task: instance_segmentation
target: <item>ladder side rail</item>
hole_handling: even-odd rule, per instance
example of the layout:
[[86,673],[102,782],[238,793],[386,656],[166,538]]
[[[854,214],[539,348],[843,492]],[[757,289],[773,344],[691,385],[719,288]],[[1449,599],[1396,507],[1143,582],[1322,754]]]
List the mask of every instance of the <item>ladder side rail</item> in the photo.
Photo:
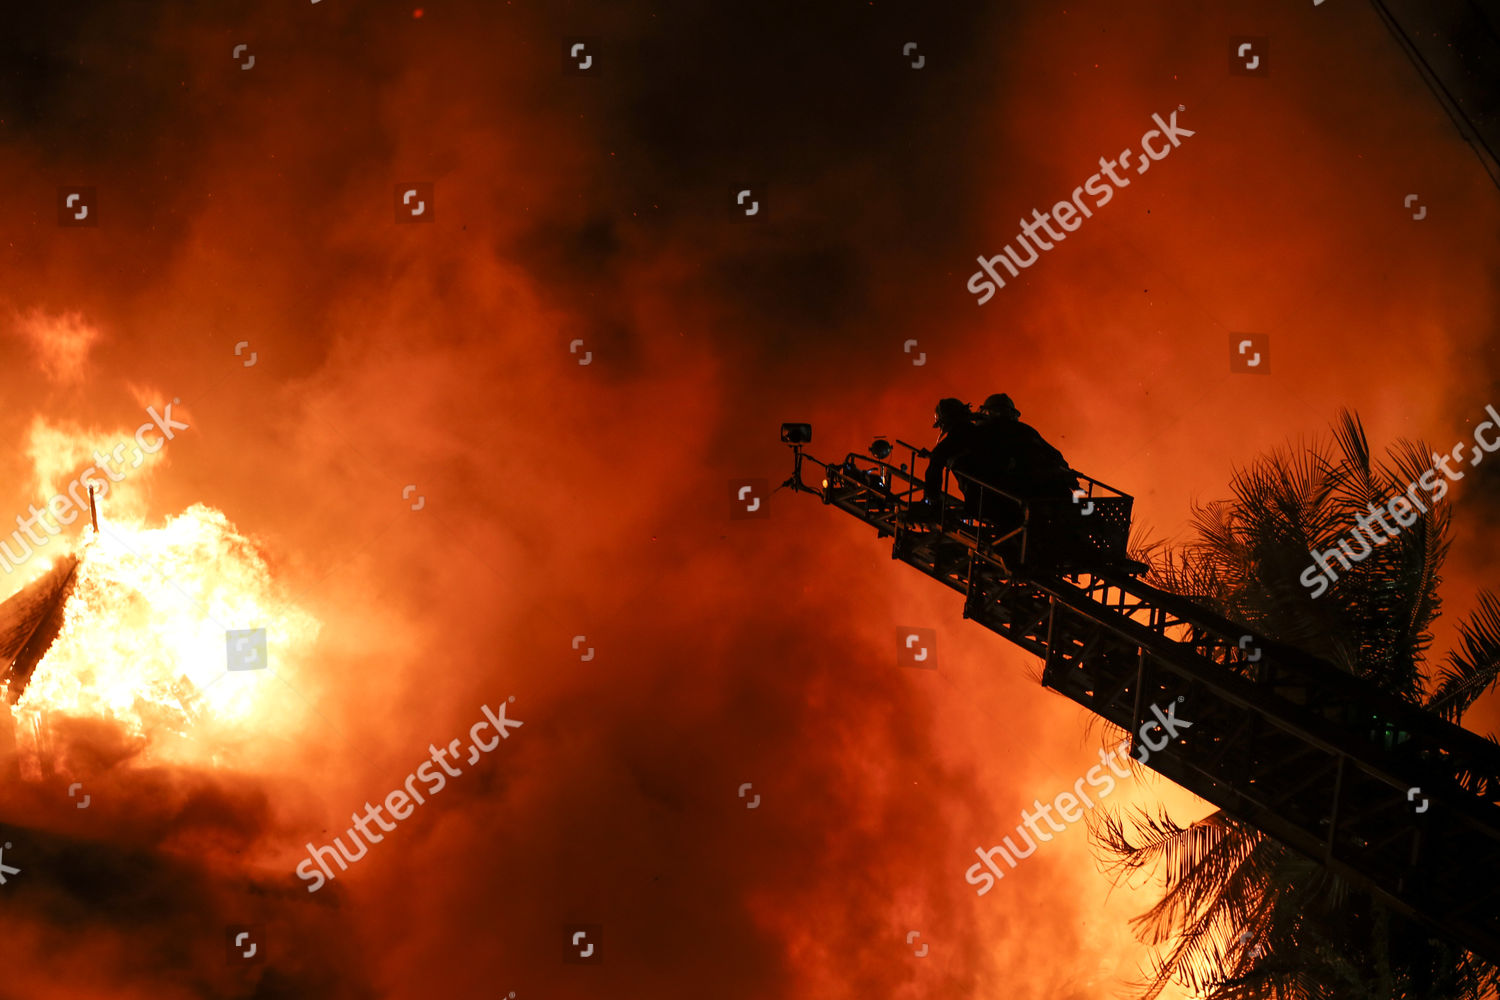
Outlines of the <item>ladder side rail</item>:
[[1236,673],[1260,672],[1272,684],[1292,679],[1323,696],[1337,695],[1347,709],[1396,724],[1410,736],[1405,754],[1437,753],[1452,763],[1453,770],[1472,773],[1486,800],[1500,805],[1500,746],[1458,725],[1380,689],[1367,680],[1344,671],[1300,648],[1261,636],[1221,616],[1138,580],[1116,580],[1117,586],[1164,605],[1192,623],[1202,634],[1214,636],[1225,649],[1240,648],[1245,636],[1253,638],[1260,651],[1259,660],[1226,660],[1225,666],[1241,668]]
[[[1192,748],[1173,743],[1151,755],[1148,766],[1317,860],[1329,859],[1342,874],[1381,893],[1476,950],[1500,955],[1500,886],[1490,873],[1500,874],[1500,828],[1491,816],[1475,816],[1445,795],[1428,795],[1442,805],[1424,817],[1413,815],[1406,778],[1392,776],[1338,747],[1338,733],[1301,733],[1270,704],[1255,705],[1254,685],[1235,677],[1229,687],[1252,688],[1226,697],[1178,660],[1111,628],[1056,593],[1044,682],[1088,710],[1133,733],[1145,704],[1184,691],[1199,690],[1192,721],[1216,723],[1219,731],[1187,732],[1180,738]],[[1465,872],[1445,874],[1441,862],[1459,852],[1469,861]],[[1097,694],[1112,673],[1125,680],[1104,703]],[[1113,663],[1108,649],[1083,634],[1116,633]],[[1125,652],[1133,662],[1139,650],[1150,651],[1149,666],[1121,662]],[[1356,795],[1344,795],[1343,786],[1354,774],[1361,775]],[[1133,685],[1128,702],[1115,699]],[[1066,627],[1070,611],[1077,627]],[[1080,684],[1080,669],[1091,679]],[[1440,785],[1425,784],[1423,794]],[[1308,750],[1322,755],[1308,760]],[[1093,698],[1082,689],[1093,686]]]
[[1429,797],[1440,797],[1445,807],[1463,813],[1500,837],[1500,808],[1470,793],[1452,778],[1433,787],[1430,795],[1426,789],[1437,775],[1424,761],[1380,751],[1375,745],[1354,739],[1345,728],[1267,691],[1265,686],[1224,670],[1218,665],[1128,619],[1106,621],[1091,617],[1092,602],[1071,591],[1071,586],[1042,583],[1038,586],[1068,607],[1130,643],[1145,646],[1176,675],[1202,684],[1219,697],[1262,716],[1269,724],[1293,734],[1327,754],[1348,756],[1392,787],[1405,792],[1409,787],[1422,786]]

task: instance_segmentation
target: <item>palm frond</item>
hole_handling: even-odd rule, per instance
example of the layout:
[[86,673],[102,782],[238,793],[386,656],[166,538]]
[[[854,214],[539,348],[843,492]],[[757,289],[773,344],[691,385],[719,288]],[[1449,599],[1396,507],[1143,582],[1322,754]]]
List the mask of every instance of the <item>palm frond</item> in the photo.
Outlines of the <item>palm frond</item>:
[[1457,625],[1460,638],[1460,647],[1449,652],[1437,686],[1426,703],[1427,708],[1456,723],[1474,702],[1487,691],[1493,689],[1500,678],[1500,602],[1489,590],[1479,593],[1477,610]]
[[[1332,428],[1332,442],[1299,443],[1265,453],[1231,475],[1230,497],[1193,506],[1190,540],[1174,549],[1162,542],[1141,542],[1152,583],[1278,640],[1300,647],[1417,704],[1431,685],[1427,704],[1453,720],[1500,681],[1500,598],[1482,593],[1478,610],[1459,627],[1462,640],[1435,685],[1428,680],[1427,657],[1440,607],[1440,573],[1450,545],[1451,508],[1416,492],[1432,467],[1426,445],[1400,440],[1377,462],[1358,415],[1342,410]],[[1442,944],[1321,865],[1222,812],[1183,827],[1161,809],[1124,814],[1100,809],[1089,816],[1102,867],[1119,883],[1143,872],[1160,878],[1162,889],[1154,905],[1131,920],[1138,937],[1155,946],[1148,978],[1138,985],[1140,1000],[1153,1000],[1173,981],[1213,1000],[1500,1000],[1500,966]],[[1359,559],[1352,550],[1316,600],[1304,581],[1317,553],[1328,554],[1357,527],[1371,544]]]

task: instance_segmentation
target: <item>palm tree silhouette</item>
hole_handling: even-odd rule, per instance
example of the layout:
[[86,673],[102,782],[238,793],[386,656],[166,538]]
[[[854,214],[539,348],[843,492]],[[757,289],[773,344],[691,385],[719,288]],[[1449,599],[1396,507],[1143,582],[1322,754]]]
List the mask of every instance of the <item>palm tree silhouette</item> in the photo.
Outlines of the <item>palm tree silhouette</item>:
[[[1299,579],[1314,549],[1329,550],[1354,527],[1356,518],[1405,490],[1432,466],[1426,445],[1402,440],[1387,451],[1388,462],[1374,462],[1359,417],[1343,410],[1333,428],[1334,442],[1277,449],[1233,475],[1230,499],[1194,508],[1195,539],[1175,554],[1159,543],[1146,547],[1154,582],[1272,637],[1294,644],[1454,722],[1500,678],[1500,600],[1481,591],[1476,612],[1457,625],[1461,641],[1434,674],[1429,660],[1430,626],[1440,613],[1439,574],[1449,547],[1450,511],[1441,500],[1346,572],[1316,599]],[[1164,887],[1158,903],[1132,921],[1139,938],[1158,949],[1137,996],[1150,1000],[1175,980],[1211,1000],[1482,1000],[1500,995],[1500,966],[1437,939],[1418,924],[1246,823],[1220,812],[1183,827],[1161,810],[1100,811],[1090,824],[1101,845],[1103,866],[1120,883],[1138,872],[1160,872]]]

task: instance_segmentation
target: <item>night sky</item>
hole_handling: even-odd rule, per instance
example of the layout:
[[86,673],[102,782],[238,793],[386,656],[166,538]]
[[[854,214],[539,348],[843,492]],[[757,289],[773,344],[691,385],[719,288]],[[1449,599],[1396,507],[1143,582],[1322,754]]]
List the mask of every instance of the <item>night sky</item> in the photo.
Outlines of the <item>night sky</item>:
[[[51,495],[90,461],[76,443],[124,440],[167,402],[190,425],[104,503],[106,515],[156,528],[199,503],[222,513],[248,569],[237,585],[275,595],[271,632],[271,671],[244,678],[249,722],[230,734],[135,740],[104,716],[58,722],[69,771],[0,788],[4,863],[22,870],[0,889],[0,998],[829,998],[1105,1000],[1139,977],[1150,955],[1126,924],[1153,901],[1151,886],[1111,889],[1078,822],[980,898],[963,872],[1031,806],[1069,788],[1119,736],[1039,684],[1040,662],[961,616],[961,597],[890,558],[889,541],[807,495],[767,494],[762,518],[732,518],[731,482],[787,478],[781,421],[811,421],[820,459],[863,450],[877,433],[931,446],[934,401],[1004,391],[1076,468],[1134,495],[1137,539],[1186,542],[1192,505],[1226,497],[1232,472],[1277,446],[1323,437],[1342,407],[1359,411],[1377,453],[1402,436],[1446,452],[1499,404],[1500,191],[1368,3],[833,3],[273,2],[39,4],[5,12],[0,46],[0,521]],[[499,706],[523,724],[315,893],[293,870],[442,747]],[[986,259],[1169,115],[1192,132],[981,306],[966,284]],[[1435,651],[1494,578],[1497,462],[1476,469],[1449,494],[1455,527]],[[1164,803],[1183,822],[1212,807],[1155,777],[1125,783],[1109,805]],[[903,626],[936,630],[936,671],[897,667],[895,634]],[[564,962],[571,926],[602,928],[597,963]],[[1267,348],[1266,373],[1232,371],[1232,343],[1251,333]],[[1265,75],[1231,73],[1234,37],[1263,44]],[[65,192],[87,187],[97,225],[61,225]],[[226,957],[226,933],[244,924],[263,942],[255,963]],[[1487,695],[1465,721],[1482,734],[1500,729],[1500,699]],[[128,654],[76,640],[75,670]],[[405,190],[419,190],[423,217],[402,220]],[[37,567],[0,579],[7,595]]]

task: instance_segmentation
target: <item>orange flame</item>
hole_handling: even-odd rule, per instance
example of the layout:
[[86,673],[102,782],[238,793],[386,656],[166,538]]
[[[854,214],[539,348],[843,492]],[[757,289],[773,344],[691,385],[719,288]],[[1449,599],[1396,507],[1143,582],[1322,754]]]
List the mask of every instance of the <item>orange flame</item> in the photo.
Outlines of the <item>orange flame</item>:
[[[221,512],[197,503],[159,528],[110,522],[101,514],[98,536],[88,529],[74,589],[65,603],[62,630],[40,663],[13,711],[18,732],[40,733],[58,715],[110,719],[147,747],[143,754],[165,759],[213,761],[238,732],[259,731],[285,713],[266,712],[273,677],[295,676],[300,658],[318,635],[319,621],[277,593],[267,567],[251,541],[239,534]],[[265,628],[269,669],[229,669],[228,630]]]

